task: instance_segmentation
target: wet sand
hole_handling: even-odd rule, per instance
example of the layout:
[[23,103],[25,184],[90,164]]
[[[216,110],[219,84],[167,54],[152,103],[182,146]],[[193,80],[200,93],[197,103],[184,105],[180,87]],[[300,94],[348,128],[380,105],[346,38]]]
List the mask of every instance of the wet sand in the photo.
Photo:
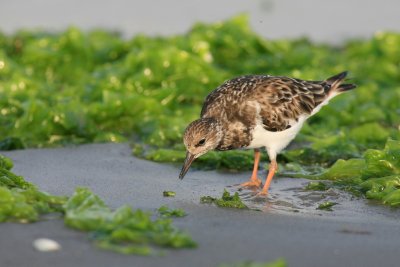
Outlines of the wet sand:
[[[247,260],[270,261],[280,257],[285,258],[290,266],[399,266],[400,210],[374,205],[363,199],[358,199],[340,191],[332,190],[322,193],[307,192],[303,190],[306,180],[283,178],[274,179],[269,198],[265,200],[255,199],[249,190],[240,192],[247,205],[263,211],[224,209],[199,203],[200,197],[206,195],[219,197],[225,187],[232,192],[238,190],[234,185],[249,178],[250,172],[233,174],[210,171],[190,171],[183,181],[178,180],[179,166],[150,162],[132,157],[129,144],[96,144],[75,147],[51,149],[32,149],[2,153],[14,160],[14,171],[50,193],[70,195],[77,186],[86,186],[102,197],[113,209],[126,203],[133,207],[152,211],[165,204],[174,208],[183,208],[188,213],[187,217],[175,219],[175,225],[188,231],[199,245],[198,249],[176,250],[167,250],[165,256],[158,257],[128,256],[97,249],[90,243],[86,234],[63,227],[62,221],[55,219],[27,225],[6,223],[0,225],[0,266],[216,266],[220,264]],[[47,237],[57,240],[63,248],[60,252],[43,253],[35,251],[32,245],[33,240],[40,237]],[[340,203],[333,207],[333,212],[315,210],[319,202],[329,200]],[[166,198],[161,195],[164,190],[176,191],[176,198]],[[260,172],[262,178],[266,173]]]

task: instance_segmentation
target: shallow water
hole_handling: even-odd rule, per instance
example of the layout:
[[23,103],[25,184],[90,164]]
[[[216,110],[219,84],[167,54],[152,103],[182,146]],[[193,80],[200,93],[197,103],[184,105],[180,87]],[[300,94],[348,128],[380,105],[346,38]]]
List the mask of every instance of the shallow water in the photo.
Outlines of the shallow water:
[[[309,180],[304,179],[282,178],[275,178],[275,182],[271,188],[268,197],[260,197],[256,196],[257,190],[239,189],[236,185],[227,187],[231,193],[238,191],[240,196],[245,204],[251,209],[258,210],[264,212],[270,212],[282,214],[287,214],[293,216],[319,216],[335,218],[355,218],[372,220],[377,219],[381,220],[384,218],[390,221],[393,220],[397,221],[400,220],[400,210],[380,205],[361,197],[357,197],[347,192],[335,188],[331,188],[325,191],[312,191],[304,189],[309,182]],[[337,203],[332,207],[332,211],[317,209],[319,205],[327,201]]]

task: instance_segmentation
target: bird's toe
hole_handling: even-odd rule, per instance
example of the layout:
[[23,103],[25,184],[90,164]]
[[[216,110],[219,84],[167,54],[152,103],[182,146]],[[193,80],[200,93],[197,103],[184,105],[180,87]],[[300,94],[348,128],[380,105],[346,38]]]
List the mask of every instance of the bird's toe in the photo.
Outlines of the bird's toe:
[[246,182],[240,184],[239,187],[244,188],[242,187],[253,188],[260,188],[262,183],[260,179],[256,178],[258,179],[252,179]]

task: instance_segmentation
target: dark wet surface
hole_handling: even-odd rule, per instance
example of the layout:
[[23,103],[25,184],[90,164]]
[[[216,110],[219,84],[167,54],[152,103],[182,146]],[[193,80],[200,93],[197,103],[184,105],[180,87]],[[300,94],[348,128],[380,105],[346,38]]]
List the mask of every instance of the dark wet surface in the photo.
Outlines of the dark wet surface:
[[[310,181],[305,179],[298,179],[275,177],[273,186],[268,196],[263,198],[256,195],[259,190],[253,188],[249,189],[241,188],[236,185],[228,186],[227,187],[231,193],[238,192],[244,203],[251,209],[258,210],[264,212],[270,212],[295,216],[317,216],[341,218],[346,219],[357,218],[361,219],[364,218],[370,220],[376,219],[380,220],[384,218],[389,221],[400,222],[400,213],[398,209],[386,207],[368,200],[362,197],[358,197],[337,188],[330,188],[324,191],[318,191],[306,190],[305,188]],[[322,210],[318,209],[319,205],[325,202],[331,202],[335,204],[332,208],[332,211]]]
[[[193,250],[167,250],[164,257],[153,257],[127,256],[99,250],[92,246],[86,234],[74,231],[64,227],[62,221],[55,219],[27,225],[15,224],[0,224],[0,266],[191,266],[216,266],[221,263],[249,260],[268,261],[283,257],[293,266],[398,266],[398,256],[400,252],[400,210],[372,204],[368,200],[355,198],[351,194],[333,189],[319,192],[303,190],[309,181],[303,179],[277,178],[272,181],[269,198],[257,198],[251,190],[243,190],[239,192],[248,206],[254,210],[225,209],[199,203],[201,196],[221,197],[224,188],[236,193],[238,187],[232,186],[246,181],[251,173],[218,173],[214,171],[190,171],[182,182],[178,177],[180,166],[160,164],[133,158],[128,144],[98,144],[67,148],[15,151],[3,153],[14,159],[14,171],[50,193],[70,195],[77,186],[87,186],[104,199],[107,204],[114,208],[127,204],[133,207],[153,211],[165,204],[172,208],[183,208],[189,215],[173,221],[175,225],[189,232],[200,246]],[[46,254],[35,251],[32,246],[33,239],[47,237],[56,240],[64,248],[59,252]],[[336,202],[332,212],[315,209],[324,201]],[[176,191],[176,197],[163,197],[163,191]],[[258,177],[263,178],[266,174],[261,170]]]

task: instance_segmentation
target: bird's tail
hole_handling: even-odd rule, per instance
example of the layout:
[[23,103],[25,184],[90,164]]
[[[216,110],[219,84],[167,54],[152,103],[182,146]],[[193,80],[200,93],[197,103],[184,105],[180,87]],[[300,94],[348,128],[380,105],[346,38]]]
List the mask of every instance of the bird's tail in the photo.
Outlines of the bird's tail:
[[326,83],[327,83],[331,86],[331,90],[332,90],[339,93],[354,89],[354,88],[358,87],[354,84],[345,83],[343,85],[342,83],[345,79],[348,73],[349,72],[345,71],[338,74],[327,79],[326,78]]

